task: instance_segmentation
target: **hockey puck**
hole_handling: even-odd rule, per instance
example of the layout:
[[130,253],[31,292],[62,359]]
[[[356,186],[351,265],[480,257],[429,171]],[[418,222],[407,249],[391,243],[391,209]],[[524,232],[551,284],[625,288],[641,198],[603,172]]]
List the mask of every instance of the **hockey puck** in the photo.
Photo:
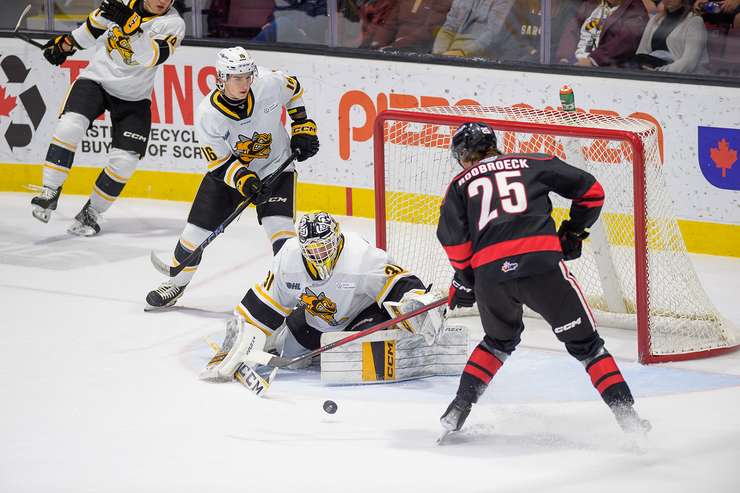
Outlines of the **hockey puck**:
[[333,414],[337,411],[338,407],[336,403],[334,401],[330,400],[326,400],[323,404],[323,409],[325,412],[329,414]]

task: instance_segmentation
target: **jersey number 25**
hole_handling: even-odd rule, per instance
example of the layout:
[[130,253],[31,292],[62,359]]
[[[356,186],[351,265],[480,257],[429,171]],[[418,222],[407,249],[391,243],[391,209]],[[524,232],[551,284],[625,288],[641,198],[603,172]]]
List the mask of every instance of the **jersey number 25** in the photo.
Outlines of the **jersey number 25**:
[[498,207],[494,205],[493,181],[495,181],[501,208],[506,213],[515,214],[523,212],[527,209],[527,198],[524,184],[517,181],[509,181],[509,179],[521,176],[521,172],[517,170],[496,172],[493,180],[487,176],[478,178],[472,181],[468,187],[468,195],[472,198],[482,194],[480,215],[478,222],[478,231],[482,230],[488,223],[496,219],[499,215]]

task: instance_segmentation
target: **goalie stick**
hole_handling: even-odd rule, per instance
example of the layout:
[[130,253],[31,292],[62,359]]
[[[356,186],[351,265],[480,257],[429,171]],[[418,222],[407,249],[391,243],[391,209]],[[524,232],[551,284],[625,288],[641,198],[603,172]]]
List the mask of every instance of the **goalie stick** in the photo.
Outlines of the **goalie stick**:
[[44,45],[34,40],[29,36],[19,31],[20,26],[23,21],[33,6],[29,3],[24,9],[21,14],[13,31],[13,35],[18,38],[40,49],[44,50]]
[[407,313],[401,315],[358,332],[355,332],[346,337],[320,347],[306,354],[292,358],[286,358],[272,355],[263,351],[255,351],[247,353],[245,358],[248,363],[255,363],[263,365],[272,366],[276,368],[284,368],[304,360],[311,358],[331,349],[348,343],[416,316],[435,308],[439,307],[447,303],[447,298],[445,297]]
[[[194,250],[180,263],[176,266],[170,266],[165,263],[152,251],[150,255],[150,259],[154,267],[161,273],[170,277],[174,277],[187,267],[191,261],[197,257],[217,236],[224,232],[225,228],[235,220],[253,201],[257,194],[252,194],[239,204],[235,210]],[[263,180],[260,188],[271,185],[278,177],[293,161],[298,155],[298,151],[293,151],[289,157],[271,174]]]

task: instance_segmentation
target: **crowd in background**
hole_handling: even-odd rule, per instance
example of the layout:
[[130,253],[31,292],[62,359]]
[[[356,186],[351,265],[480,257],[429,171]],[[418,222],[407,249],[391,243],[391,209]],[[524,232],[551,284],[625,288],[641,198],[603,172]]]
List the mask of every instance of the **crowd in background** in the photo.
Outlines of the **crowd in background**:
[[[483,59],[500,62],[565,64],[638,70],[740,77],[740,0],[548,0],[379,0],[175,0],[175,6],[187,20],[190,35],[214,38],[236,38],[258,42],[314,44],[406,53]],[[58,20],[73,11],[88,12],[97,5],[98,0],[53,0]],[[32,0],[42,11],[47,0]],[[55,22],[55,30],[61,30],[62,20]],[[27,0],[2,0],[24,4]],[[193,23],[193,10],[200,14]],[[191,32],[200,21],[201,27]]]
[[[549,53],[543,57],[543,20],[541,0],[336,0],[337,15],[342,21],[360,24],[355,36],[340,36],[340,45],[369,49],[457,57],[472,57],[502,62],[557,63],[593,67],[613,67],[678,73],[740,75],[740,0],[551,0],[547,19],[549,35]],[[289,21],[288,11],[301,11],[310,17],[327,16],[327,0],[211,0],[208,36],[243,36],[260,41],[280,41],[281,17],[285,19],[285,29],[296,29],[296,23]],[[239,27],[239,18],[252,19],[249,28]],[[324,39],[306,40],[324,45]]]

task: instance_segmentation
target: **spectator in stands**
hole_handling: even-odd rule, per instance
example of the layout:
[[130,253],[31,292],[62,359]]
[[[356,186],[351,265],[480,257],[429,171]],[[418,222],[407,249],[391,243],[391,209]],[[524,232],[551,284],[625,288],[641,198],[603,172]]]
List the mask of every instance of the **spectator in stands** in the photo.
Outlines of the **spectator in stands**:
[[387,28],[391,14],[395,7],[397,2],[394,0],[358,0],[357,2],[362,32],[362,36],[359,48],[379,48],[390,41],[390,34]]
[[[695,0],[693,9],[696,14],[701,16],[709,23],[721,25],[727,25],[737,29],[740,28],[740,0]],[[713,12],[707,7],[710,2],[719,4],[720,8],[720,12]]]
[[703,19],[692,12],[691,0],[662,0],[665,7],[664,11],[653,16],[649,21],[642,36],[637,52],[636,62],[644,69],[671,72],[690,73],[695,72],[700,65],[708,63],[708,58],[706,46],[707,34]]
[[434,54],[465,57],[495,57],[494,47],[497,39],[500,35],[506,19],[515,0],[453,0],[451,7],[444,24],[436,36],[432,50]]
[[[542,31],[542,19],[541,0],[517,0],[504,24],[504,29],[496,44],[496,54],[498,59],[502,61],[517,61],[540,62],[541,35]],[[578,0],[551,0],[550,21],[551,59],[555,57],[558,45],[568,24],[575,14],[579,4]]]
[[582,5],[564,33],[558,52],[558,58],[563,63],[572,63],[583,66],[619,66],[631,58],[635,53],[648,19],[647,12],[641,0],[587,0]]
[[452,4],[452,0],[392,0],[390,10],[381,22],[367,22],[367,28],[363,25],[363,39],[361,47],[373,48],[420,53],[430,53],[436,35],[443,24]]

